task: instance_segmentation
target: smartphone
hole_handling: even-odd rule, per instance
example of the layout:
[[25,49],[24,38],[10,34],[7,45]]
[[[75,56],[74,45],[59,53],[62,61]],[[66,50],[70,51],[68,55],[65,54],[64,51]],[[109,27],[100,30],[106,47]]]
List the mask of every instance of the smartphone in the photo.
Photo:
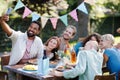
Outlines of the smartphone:
[[7,12],[5,13],[8,15],[12,12],[12,8],[8,8]]

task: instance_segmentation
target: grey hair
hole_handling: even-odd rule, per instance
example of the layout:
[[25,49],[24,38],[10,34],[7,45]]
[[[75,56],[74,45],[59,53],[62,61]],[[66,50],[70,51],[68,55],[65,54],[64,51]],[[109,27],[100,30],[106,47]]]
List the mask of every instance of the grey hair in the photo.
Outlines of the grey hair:
[[105,34],[103,35],[102,35],[101,39],[104,40],[111,41],[112,46],[113,45],[115,41],[114,38],[115,37],[111,34]]

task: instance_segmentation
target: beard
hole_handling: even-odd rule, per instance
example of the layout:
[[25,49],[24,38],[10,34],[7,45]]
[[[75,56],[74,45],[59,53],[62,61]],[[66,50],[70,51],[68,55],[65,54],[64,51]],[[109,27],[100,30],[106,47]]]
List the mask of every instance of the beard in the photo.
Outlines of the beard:
[[30,32],[31,31],[27,31],[27,35],[28,37],[32,37],[37,36],[35,34]]
[[64,40],[70,40],[70,38],[66,37],[65,36],[65,35],[69,36],[66,34],[63,35]]
[[71,40],[69,38],[63,37],[65,41],[66,40]]

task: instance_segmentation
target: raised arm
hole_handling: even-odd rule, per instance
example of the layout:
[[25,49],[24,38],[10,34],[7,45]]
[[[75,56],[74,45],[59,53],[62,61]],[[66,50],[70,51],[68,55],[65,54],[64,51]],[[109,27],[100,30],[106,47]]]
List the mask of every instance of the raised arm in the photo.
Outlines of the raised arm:
[[0,17],[0,24],[4,32],[7,33],[8,37],[9,36],[12,34],[12,30],[8,24],[5,22],[9,20],[9,16],[7,15],[2,15],[4,16]]

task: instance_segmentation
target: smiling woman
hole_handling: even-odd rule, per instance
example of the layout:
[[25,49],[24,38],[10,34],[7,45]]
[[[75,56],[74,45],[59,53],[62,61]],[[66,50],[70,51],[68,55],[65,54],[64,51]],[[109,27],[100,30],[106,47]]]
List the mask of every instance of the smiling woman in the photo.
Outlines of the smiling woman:
[[51,60],[55,60],[57,58],[56,53],[58,51],[60,43],[59,42],[59,38],[56,36],[52,36],[54,37],[49,38],[44,45],[44,57],[42,58],[46,58],[47,57]]

